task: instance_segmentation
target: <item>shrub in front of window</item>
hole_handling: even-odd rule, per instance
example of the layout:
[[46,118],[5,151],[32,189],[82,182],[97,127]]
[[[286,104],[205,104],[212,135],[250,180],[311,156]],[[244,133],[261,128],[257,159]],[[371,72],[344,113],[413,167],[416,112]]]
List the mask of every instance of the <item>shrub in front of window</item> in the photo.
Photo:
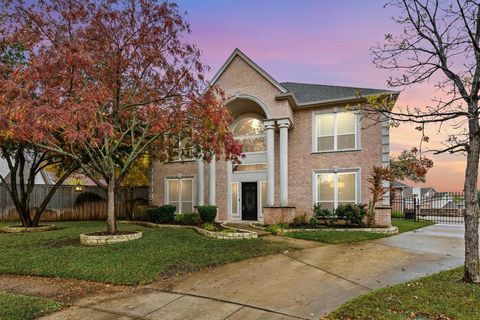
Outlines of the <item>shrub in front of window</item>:
[[215,220],[217,213],[217,207],[215,206],[199,206],[197,209],[201,219],[204,223],[213,223]]
[[313,207],[313,209],[314,217],[319,221],[323,223],[328,226],[333,226],[336,222],[336,216],[333,212],[326,208],[323,208],[320,203],[316,203]]
[[365,204],[353,204],[347,203],[349,204],[340,204],[335,210],[335,214],[339,220],[340,219],[345,220],[346,225],[353,226],[358,226],[363,224],[363,220],[367,212]]
[[311,227],[317,227],[319,223],[318,219],[314,216],[312,216],[309,221],[310,228]]
[[133,220],[144,221],[149,221],[148,219],[147,210],[157,208],[157,206],[145,205],[141,205],[139,206],[135,206],[133,210]]
[[161,223],[173,223],[176,209],[176,207],[172,205],[163,205],[158,208],[158,222]]
[[175,219],[174,217],[176,223],[184,225],[193,225],[197,226],[201,224],[201,222],[202,222],[199,214],[197,213],[181,213],[183,214],[179,214],[175,215]]
[[296,216],[293,220],[292,226],[304,226],[308,225],[308,223],[307,214],[305,213],[302,215]]
[[172,205],[162,205],[164,206],[156,207],[147,207],[144,221],[145,220],[149,222],[156,223],[173,223],[174,221],[174,213],[176,209],[176,207]]

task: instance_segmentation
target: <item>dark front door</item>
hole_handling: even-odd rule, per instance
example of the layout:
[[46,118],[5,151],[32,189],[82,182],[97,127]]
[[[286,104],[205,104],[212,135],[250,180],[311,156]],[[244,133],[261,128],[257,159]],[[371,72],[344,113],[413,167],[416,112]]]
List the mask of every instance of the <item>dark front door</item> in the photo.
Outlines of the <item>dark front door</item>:
[[242,220],[257,220],[257,182],[247,182],[242,184]]

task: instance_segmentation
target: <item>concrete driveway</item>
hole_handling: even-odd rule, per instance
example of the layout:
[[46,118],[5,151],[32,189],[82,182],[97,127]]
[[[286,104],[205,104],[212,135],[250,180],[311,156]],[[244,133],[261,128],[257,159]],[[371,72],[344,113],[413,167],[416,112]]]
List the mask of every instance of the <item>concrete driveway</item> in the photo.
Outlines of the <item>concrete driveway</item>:
[[463,226],[434,225],[420,230],[382,239],[343,245],[323,245],[313,248],[239,262],[184,276],[169,282],[156,282],[135,292],[89,298],[80,301],[73,307],[44,319],[52,319],[171,319],[318,319],[351,298],[375,289],[417,278],[463,264]]

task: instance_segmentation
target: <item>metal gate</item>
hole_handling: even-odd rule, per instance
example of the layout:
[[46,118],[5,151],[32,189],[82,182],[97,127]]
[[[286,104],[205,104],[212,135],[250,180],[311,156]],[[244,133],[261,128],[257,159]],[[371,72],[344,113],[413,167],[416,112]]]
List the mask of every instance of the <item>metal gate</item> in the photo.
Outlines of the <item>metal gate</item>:
[[432,195],[424,196],[414,196],[391,198],[392,215],[392,219],[424,220],[447,224],[464,224],[465,204],[463,193],[445,192],[439,192]]

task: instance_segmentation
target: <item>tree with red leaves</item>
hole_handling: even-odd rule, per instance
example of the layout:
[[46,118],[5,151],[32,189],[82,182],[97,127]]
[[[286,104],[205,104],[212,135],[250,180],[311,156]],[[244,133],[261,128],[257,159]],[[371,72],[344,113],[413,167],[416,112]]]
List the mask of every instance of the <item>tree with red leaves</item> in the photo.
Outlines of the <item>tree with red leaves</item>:
[[[57,189],[73,171],[78,168],[76,163],[60,155],[35,145],[33,141],[42,128],[37,121],[34,110],[35,106],[30,103],[36,95],[38,89],[37,84],[30,76],[28,65],[28,59],[33,53],[34,44],[37,40],[34,34],[21,32],[11,25],[6,17],[2,15],[0,30],[0,154],[4,159],[8,168],[4,175],[0,175],[0,179],[7,191],[15,207],[23,227],[34,227],[38,226],[41,216]],[[59,163],[63,163],[63,170],[55,184],[50,188],[46,196],[36,208],[31,208],[30,200],[35,184],[36,177],[48,167]]]
[[40,94],[35,99],[35,115],[43,129],[35,139],[36,145],[71,159],[80,164],[81,170],[108,193],[108,232],[113,234],[117,232],[114,208],[115,192],[122,182],[135,160],[154,148],[161,160],[167,158],[174,148],[178,139],[189,138],[194,156],[208,160],[215,155],[234,160],[241,154],[241,146],[234,140],[229,128],[231,119],[224,105],[223,93],[218,89],[207,85],[203,75],[205,67],[200,61],[199,49],[183,39],[190,31],[190,26],[179,13],[177,5],[167,2],[159,4],[152,0],[124,1],[51,0],[28,6],[17,3],[12,6],[22,28],[38,34],[38,46],[29,61],[30,74],[40,83]]

